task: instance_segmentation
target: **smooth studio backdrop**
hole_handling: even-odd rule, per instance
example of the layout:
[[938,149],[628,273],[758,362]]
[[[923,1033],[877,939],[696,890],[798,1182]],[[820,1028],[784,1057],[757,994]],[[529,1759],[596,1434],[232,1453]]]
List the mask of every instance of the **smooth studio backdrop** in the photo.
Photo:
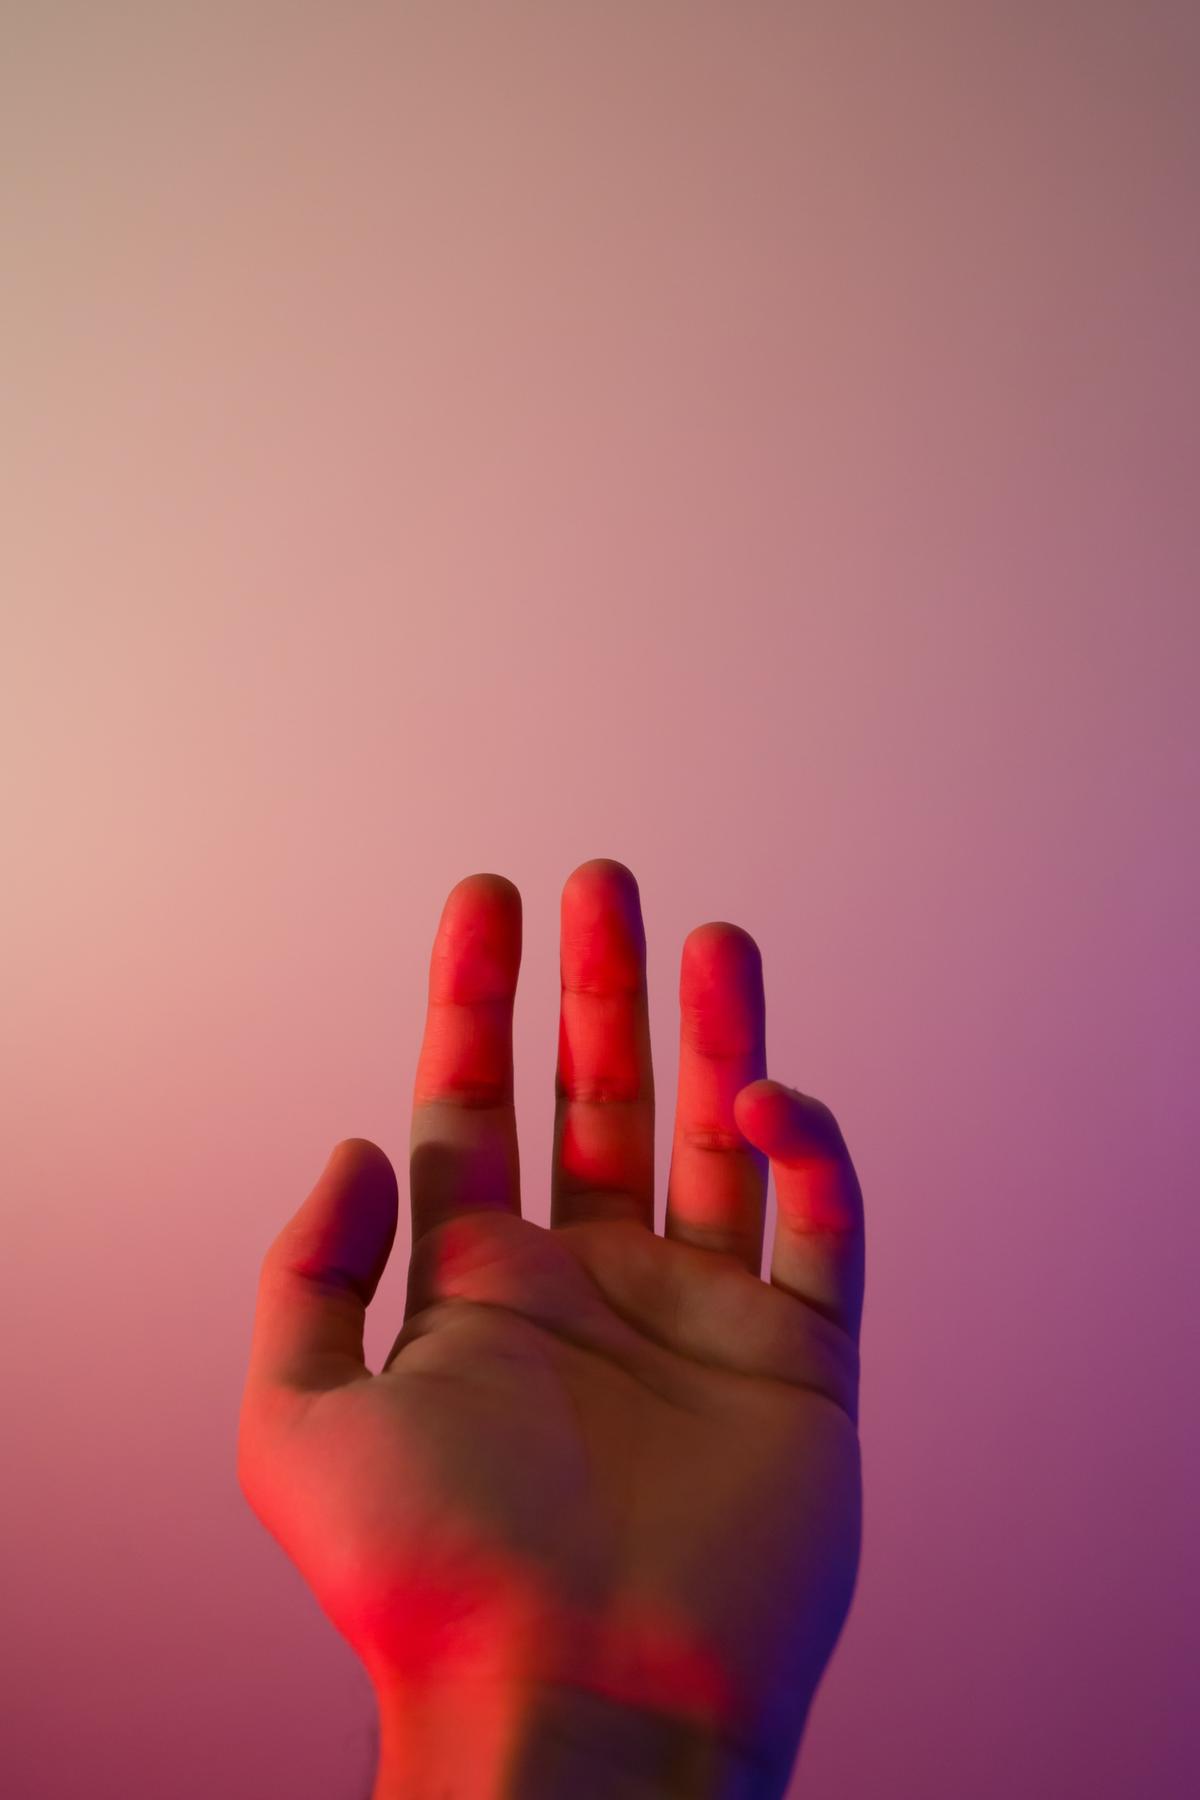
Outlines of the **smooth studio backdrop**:
[[[3,1683],[0,1786],[16,1800],[362,1800],[372,1779],[372,1701],[365,1675],[236,1489],[235,1426],[260,1255],[343,1135],[375,1138],[403,1179],[431,938],[448,888],[475,869],[511,876],[526,904],[516,1075],[527,1214],[547,1218],[561,883],[581,859],[614,855],[638,875],[646,918],[659,1107],[659,1222],[674,1096],[679,948],[692,924],[726,917],[763,948],[771,1073],[834,1106],[860,1167],[870,1220],[863,1400],[865,1544],[858,1596],[802,1746],[795,1792],[815,1800],[1170,1800],[1196,1792],[1197,801],[1200,16],[1193,4],[682,4],[96,4],[11,0],[0,9],[3,753]],[[376,1367],[403,1313],[406,1222],[367,1328]]]

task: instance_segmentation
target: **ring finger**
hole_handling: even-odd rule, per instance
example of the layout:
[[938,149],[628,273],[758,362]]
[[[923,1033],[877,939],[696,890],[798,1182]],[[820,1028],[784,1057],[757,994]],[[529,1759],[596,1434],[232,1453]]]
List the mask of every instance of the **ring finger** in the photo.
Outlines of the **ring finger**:
[[681,962],[680,989],[681,1036],[677,1103],[666,1209],[665,1236],[736,1256],[755,1275],[761,1272],[768,1161],[739,1131],[734,1116],[734,1099],[742,1087],[766,1073],[765,1004],[761,956],[753,937],[736,925],[718,921],[696,927],[685,940]]

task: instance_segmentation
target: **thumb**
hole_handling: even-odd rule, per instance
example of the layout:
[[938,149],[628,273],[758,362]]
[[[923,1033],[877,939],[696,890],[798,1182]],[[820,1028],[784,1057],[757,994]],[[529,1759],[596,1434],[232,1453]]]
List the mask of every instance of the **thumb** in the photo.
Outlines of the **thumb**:
[[351,1138],[338,1142],[313,1189],[270,1246],[263,1260],[258,1289],[248,1383],[250,1389],[309,1389],[335,1386],[367,1376],[363,1353],[365,1313],[387,1261],[397,1228],[398,1192],[395,1174],[385,1152],[366,1139]]

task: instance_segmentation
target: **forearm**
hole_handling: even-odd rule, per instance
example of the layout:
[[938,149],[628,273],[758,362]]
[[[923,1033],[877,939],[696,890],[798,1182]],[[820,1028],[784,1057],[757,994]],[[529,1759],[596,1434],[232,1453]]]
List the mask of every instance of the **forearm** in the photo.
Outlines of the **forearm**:
[[371,1800],[560,1800],[569,1795],[572,1800],[781,1800],[790,1769],[771,1769],[694,1721],[675,1721],[566,1686],[540,1689],[537,1694],[501,1696],[489,1687],[380,1700],[380,1763]]

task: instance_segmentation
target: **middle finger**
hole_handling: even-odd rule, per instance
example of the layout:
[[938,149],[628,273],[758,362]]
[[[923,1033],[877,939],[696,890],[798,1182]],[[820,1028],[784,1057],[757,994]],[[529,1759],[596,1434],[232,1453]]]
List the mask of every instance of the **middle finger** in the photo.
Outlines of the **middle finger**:
[[580,865],[565,882],[561,905],[561,1004],[551,1191],[551,1222],[554,1227],[597,1218],[633,1218],[653,1229],[654,1103],[646,982],[646,946],[637,882],[626,865],[601,857]]

